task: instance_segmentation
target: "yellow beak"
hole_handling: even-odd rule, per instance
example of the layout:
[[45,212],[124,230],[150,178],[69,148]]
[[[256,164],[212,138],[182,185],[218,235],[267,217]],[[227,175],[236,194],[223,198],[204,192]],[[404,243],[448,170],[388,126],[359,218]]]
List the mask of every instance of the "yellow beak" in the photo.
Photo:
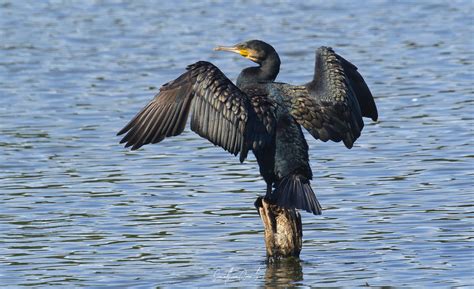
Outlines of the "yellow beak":
[[213,49],[216,51],[226,51],[233,52],[239,54],[244,57],[249,59],[253,61],[257,61],[257,59],[254,55],[255,53],[254,51],[250,49],[240,48],[237,46],[218,46]]
[[247,57],[249,53],[248,52],[247,50],[240,48],[239,48],[235,46],[218,46],[213,49],[216,51],[227,51],[236,53],[241,55],[245,57]]

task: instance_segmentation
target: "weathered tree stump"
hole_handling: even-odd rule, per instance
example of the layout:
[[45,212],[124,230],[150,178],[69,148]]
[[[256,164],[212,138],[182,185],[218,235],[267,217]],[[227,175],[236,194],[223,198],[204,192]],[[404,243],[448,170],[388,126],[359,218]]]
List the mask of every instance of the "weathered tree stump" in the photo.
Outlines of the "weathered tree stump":
[[298,258],[302,248],[302,226],[300,213],[293,209],[283,208],[271,203],[262,197],[258,197],[255,204],[263,223],[265,232],[264,234],[267,256],[267,260],[270,262],[284,258]]

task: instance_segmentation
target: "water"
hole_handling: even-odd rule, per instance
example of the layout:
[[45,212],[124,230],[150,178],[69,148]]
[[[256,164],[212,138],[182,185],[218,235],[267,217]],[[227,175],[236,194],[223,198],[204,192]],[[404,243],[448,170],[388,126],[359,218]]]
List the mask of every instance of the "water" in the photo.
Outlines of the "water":
[[[55,285],[59,287],[101,287],[128,286],[148,288],[158,286],[207,287],[258,287],[268,285],[323,286],[381,286],[438,287],[473,286],[473,139],[473,3],[469,1],[390,1],[348,2],[318,1],[313,3],[241,1],[233,4],[217,1],[184,4],[147,1],[90,1],[0,1],[0,233],[0,284],[12,286]],[[340,144],[318,142],[308,137],[315,189],[325,211],[321,217],[303,213],[304,241],[300,264],[266,267],[262,225],[252,205],[257,195],[265,193],[254,158],[240,165],[238,160],[187,130],[183,135],[132,153],[119,145],[115,134],[157,91],[159,86],[180,74],[185,66],[198,60],[212,61],[233,79],[250,62],[235,55],[211,51],[215,45],[226,45],[253,38],[269,41],[279,51],[283,65],[278,80],[298,84],[312,78],[315,48],[322,45],[331,46],[359,67],[376,97],[381,122],[368,123],[352,151]]]

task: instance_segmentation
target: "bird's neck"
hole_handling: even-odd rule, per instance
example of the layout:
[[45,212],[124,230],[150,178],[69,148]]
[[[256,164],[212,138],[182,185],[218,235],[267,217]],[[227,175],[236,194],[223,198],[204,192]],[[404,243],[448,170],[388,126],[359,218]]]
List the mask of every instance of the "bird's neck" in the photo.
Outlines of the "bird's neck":
[[271,56],[266,58],[258,67],[249,67],[244,69],[240,74],[237,80],[237,86],[241,86],[247,84],[251,84],[261,82],[273,82],[276,78],[279,72],[280,66],[280,60],[277,54]]

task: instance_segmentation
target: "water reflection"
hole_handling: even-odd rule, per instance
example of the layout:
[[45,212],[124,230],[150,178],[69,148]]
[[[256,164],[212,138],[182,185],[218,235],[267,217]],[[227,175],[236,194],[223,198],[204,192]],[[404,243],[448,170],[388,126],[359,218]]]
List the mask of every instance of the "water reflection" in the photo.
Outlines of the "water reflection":
[[266,267],[265,276],[265,288],[286,288],[296,286],[299,284],[298,282],[303,280],[303,272],[300,260],[295,258],[291,258],[287,260],[281,260],[273,262],[268,263]]

